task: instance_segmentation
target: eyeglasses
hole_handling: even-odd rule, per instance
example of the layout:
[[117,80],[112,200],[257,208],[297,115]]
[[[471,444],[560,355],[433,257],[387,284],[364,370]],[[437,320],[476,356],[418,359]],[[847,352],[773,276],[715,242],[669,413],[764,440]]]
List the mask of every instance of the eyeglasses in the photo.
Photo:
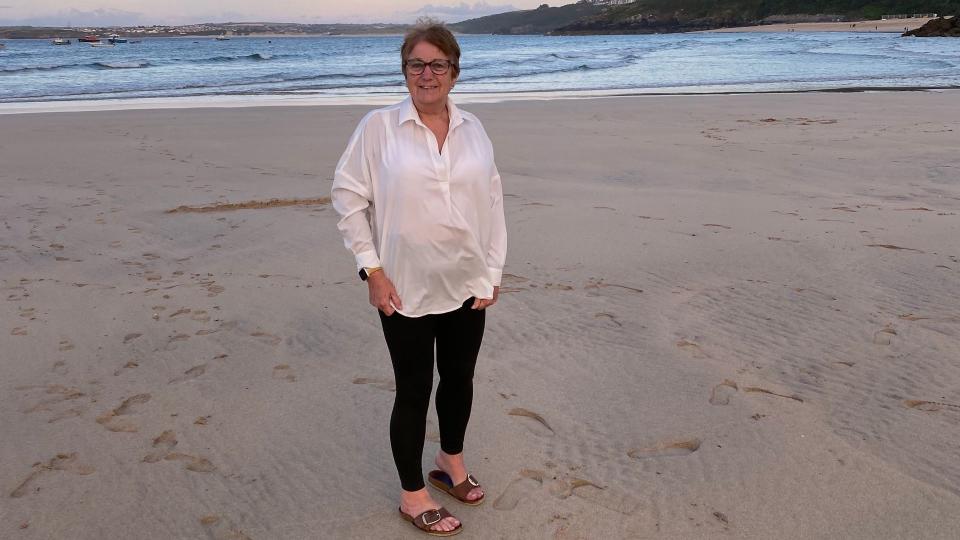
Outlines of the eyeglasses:
[[412,59],[403,61],[403,65],[409,75],[418,75],[422,74],[428,65],[433,74],[438,75],[443,75],[449,70],[453,63],[447,60],[435,60],[428,62],[418,59]]

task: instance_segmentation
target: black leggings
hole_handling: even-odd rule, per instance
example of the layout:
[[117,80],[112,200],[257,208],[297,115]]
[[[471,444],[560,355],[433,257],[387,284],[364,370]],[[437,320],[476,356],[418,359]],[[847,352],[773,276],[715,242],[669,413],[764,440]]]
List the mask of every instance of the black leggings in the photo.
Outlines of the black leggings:
[[426,419],[433,382],[434,345],[436,345],[437,368],[440,378],[436,396],[436,405],[442,449],[447,454],[462,453],[464,436],[471,411],[474,369],[484,330],[485,310],[471,310],[474,298],[470,298],[456,311],[413,318],[403,316],[397,313],[387,317],[381,310],[379,314],[395,373],[396,395],[390,423],[390,436],[393,455],[404,490],[415,491],[424,488],[421,460],[424,444]]

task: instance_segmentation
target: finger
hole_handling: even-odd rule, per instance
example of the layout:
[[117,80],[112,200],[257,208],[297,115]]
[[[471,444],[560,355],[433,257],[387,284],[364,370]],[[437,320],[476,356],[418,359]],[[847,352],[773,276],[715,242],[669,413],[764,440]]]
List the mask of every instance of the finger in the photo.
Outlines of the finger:
[[394,312],[395,311],[392,306],[388,303],[385,307],[380,308],[384,313],[387,316],[391,316]]
[[398,295],[395,291],[392,291],[390,295],[390,300],[396,308],[401,309],[403,309],[403,306],[399,296]]
[[481,305],[481,301],[479,298],[475,298],[474,301],[474,302],[471,307],[471,309],[479,309],[480,303]]

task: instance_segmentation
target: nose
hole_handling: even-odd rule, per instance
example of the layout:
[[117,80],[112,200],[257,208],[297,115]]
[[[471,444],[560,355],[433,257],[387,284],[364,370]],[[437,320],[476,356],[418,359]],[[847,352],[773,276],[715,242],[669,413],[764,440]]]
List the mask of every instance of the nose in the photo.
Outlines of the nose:
[[427,80],[427,81],[431,80],[435,78],[435,74],[432,71],[429,66],[426,66],[424,70],[419,76],[420,79]]

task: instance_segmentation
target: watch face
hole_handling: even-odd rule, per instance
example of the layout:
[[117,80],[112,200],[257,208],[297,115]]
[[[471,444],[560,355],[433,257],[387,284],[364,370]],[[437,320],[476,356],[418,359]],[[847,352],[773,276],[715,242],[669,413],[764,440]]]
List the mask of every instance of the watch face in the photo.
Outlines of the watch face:
[[361,268],[359,271],[359,275],[361,279],[362,280],[366,281],[368,277],[365,268]]

